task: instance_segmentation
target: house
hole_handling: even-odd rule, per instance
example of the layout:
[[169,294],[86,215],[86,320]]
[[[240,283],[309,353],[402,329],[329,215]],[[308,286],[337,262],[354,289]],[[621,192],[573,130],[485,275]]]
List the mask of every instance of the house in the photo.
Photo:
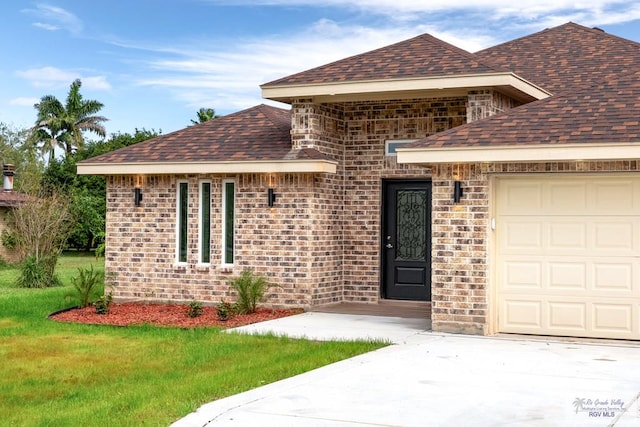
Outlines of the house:
[[261,105],[81,162],[77,173],[107,176],[107,248],[106,269],[117,299],[220,301],[228,295],[226,281],[248,267],[280,285],[269,297],[270,305],[311,307],[341,302],[376,304],[388,300],[430,304],[433,331],[479,334],[512,333],[630,339],[640,338],[640,44],[598,30],[569,23],[471,54],[427,34],[261,85],[264,98],[290,105],[290,110]]
[[[15,172],[15,166],[11,164],[3,164],[3,187],[0,191],[0,236],[9,231],[9,225],[8,216],[11,211],[28,200],[28,196],[26,194],[14,191],[13,183]],[[15,263],[22,260],[22,254],[12,246],[7,247],[4,243],[4,238],[0,246],[0,259],[11,263]]]

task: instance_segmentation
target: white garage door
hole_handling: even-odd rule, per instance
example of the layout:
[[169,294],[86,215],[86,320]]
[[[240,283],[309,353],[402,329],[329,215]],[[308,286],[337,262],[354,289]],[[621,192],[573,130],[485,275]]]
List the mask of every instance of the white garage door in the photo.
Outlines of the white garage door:
[[640,339],[640,177],[625,175],[602,176],[556,175],[552,177],[504,177],[496,180],[496,251],[495,256],[498,308],[499,332],[607,338]]

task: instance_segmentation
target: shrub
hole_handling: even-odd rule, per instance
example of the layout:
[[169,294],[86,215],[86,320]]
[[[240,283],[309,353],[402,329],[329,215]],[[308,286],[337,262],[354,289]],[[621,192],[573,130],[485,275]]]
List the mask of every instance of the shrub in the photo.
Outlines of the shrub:
[[43,288],[55,286],[59,286],[60,282],[58,278],[54,273],[55,266],[57,261],[57,256],[51,255],[47,257],[36,258],[33,254],[26,257],[20,265],[20,274],[16,280],[16,284],[18,287],[29,288]]
[[112,295],[110,292],[109,294],[101,296],[94,304],[96,311],[97,314],[100,314],[104,315],[109,313],[110,306],[112,302]]
[[203,313],[203,307],[201,302],[195,301],[193,301],[189,304],[187,312],[188,317],[193,318],[201,316]]
[[217,318],[222,321],[225,321],[235,316],[236,312],[236,306],[230,303],[223,300],[217,305],[216,310]]
[[2,240],[2,245],[8,249],[14,249],[17,245],[17,239],[14,233],[10,232],[5,229],[6,230],[3,230],[0,236],[1,242]]
[[104,280],[104,274],[100,271],[94,271],[92,264],[89,269],[78,268],[79,274],[71,279],[75,293],[67,296],[75,296],[79,301],[79,306],[82,308],[89,306],[91,303],[91,299],[97,288]]
[[244,270],[239,277],[230,280],[230,285],[237,293],[237,301],[236,303],[237,313],[242,314],[250,314],[255,312],[258,303],[263,301],[266,291],[273,286],[269,284],[266,277],[261,275],[256,275],[249,270]]

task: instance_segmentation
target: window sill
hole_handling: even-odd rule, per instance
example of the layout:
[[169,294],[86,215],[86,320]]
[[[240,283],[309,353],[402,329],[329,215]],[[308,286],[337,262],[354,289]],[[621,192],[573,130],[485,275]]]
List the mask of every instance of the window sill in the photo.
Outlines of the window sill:
[[211,264],[197,264],[196,266],[196,270],[199,271],[209,271],[211,267]]

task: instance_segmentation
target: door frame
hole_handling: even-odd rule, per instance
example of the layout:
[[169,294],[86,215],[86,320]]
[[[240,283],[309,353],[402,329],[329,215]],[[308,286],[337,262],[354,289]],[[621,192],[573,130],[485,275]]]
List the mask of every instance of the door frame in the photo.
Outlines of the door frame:
[[378,248],[379,252],[379,298],[383,300],[395,301],[420,302],[431,302],[433,297],[432,289],[430,291],[430,298],[427,300],[404,300],[387,298],[385,294],[386,258],[384,249],[385,241],[385,226],[387,218],[386,208],[385,210],[386,200],[385,195],[388,184],[404,184],[411,185],[412,183],[421,184],[429,184],[431,188],[430,197],[428,201],[429,207],[427,214],[428,216],[427,220],[429,228],[428,233],[428,256],[429,278],[428,276],[429,286],[432,288],[432,245],[433,209],[433,190],[431,178],[382,178],[380,185],[380,222]]

